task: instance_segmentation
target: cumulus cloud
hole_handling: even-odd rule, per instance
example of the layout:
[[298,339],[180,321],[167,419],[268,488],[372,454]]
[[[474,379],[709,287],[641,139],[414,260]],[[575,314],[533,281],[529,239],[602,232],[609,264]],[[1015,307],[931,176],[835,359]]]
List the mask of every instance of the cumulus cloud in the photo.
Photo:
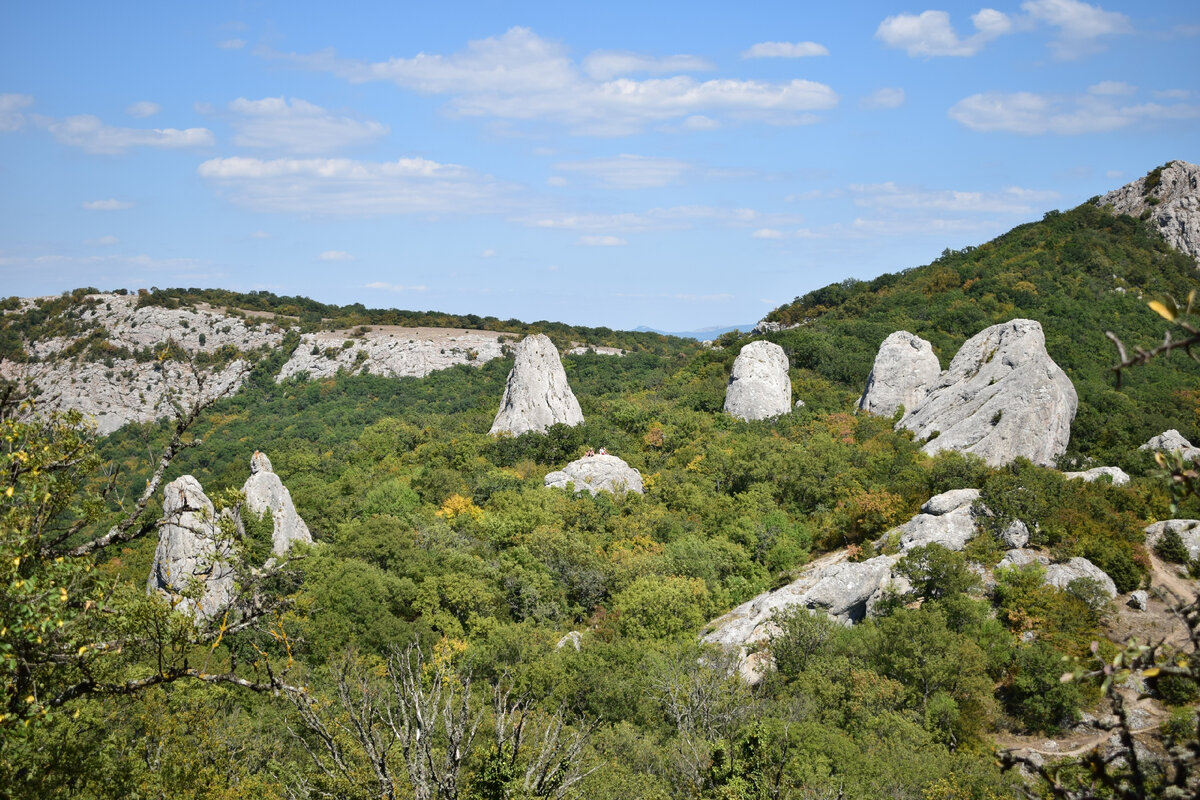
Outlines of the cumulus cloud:
[[622,246],[627,244],[626,239],[611,235],[584,235],[579,238],[578,243],[585,246]]
[[24,126],[26,119],[20,110],[33,104],[34,99],[31,95],[9,93],[0,95],[0,132],[9,132],[18,130]]
[[906,99],[906,91],[902,88],[881,88],[860,100],[860,106],[867,109],[890,109],[902,106]]
[[331,49],[312,54],[282,54],[263,49],[263,55],[288,61],[300,67],[329,72],[353,83],[387,80],[402,88],[427,94],[447,94],[449,110],[457,115],[564,124],[581,134],[617,136],[636,133],[648,125],[722,114],[736,119],[783,123],[807,123],[815,120],[811,112],[834,108],[839,98],[828,85],[800,79],[779,83],[730,79],[697,80],[685,74],[639,80],[625,76],[630,72],[689,71],[703,64],[690,56],[674,56],[663,59],[601,51],[578,67],[562,45],[543,39],[529,29],[516,27],[501,35],[469,42],[465,50],[448,56],[421,53],[413,57],[374,62],[341,58]]
[[335,158],[281,159],[268,160],[243,157],[212,158],[198,166],[198,174],[216,185],[237,204],[260,211],[353,215],[430,213],[477,213],[497,210],[511,190],[492,178],[454,164],[444,164],[420,158],[404,158],[388,163]]
[[795,43],[785,42],[763,42],[754,44],[741,54],[742,58],[797,58],[829,55],[828,49],[822,45],[809,41]]
[[692,168],[689,163],[676,159],[623,154],[610,158],[596,158],[571,162],[562,162],[555,165],[556,170],[579,173],[591,177],[604,187],[626,189],[653,188],[665,186],[675,182]]
[[1166,105],[1158,103],[1119,103],[1121,95],[1105,94],[1058,95],[1027,92],[973,94],[957,103],[947,112],[950,118],[973,130],[981,132],[1004,132],[1031,135],[1047,134],[1072,135],[1112,131],[1135,124],[1200,117],[1200,106],[1180,103]]
[[119,239],[113,235],[107,235],[96,238],[88,239],[83,242],[89,246],[111,246],[119,243]]
[[158,114],[161,110],[161,106],[157,103],[150,101],[138,101],[126,107],[126,113],[131,116],[137,118],[146,118]]
[[134,202],[123,201],[112,199],[86,201],[82,203],[82,209],[94,211],[111,211],[124,210],[134,206]]
[[1097,39],[1106,36],[1131,33],[1133,29],[1128,17],[1122,13],[1106,11],[1099,7],[1075,0],[1030,0],[1022,4],[1022,8],[1032,19],[1059,28],[1058,37],[1050,43],[1051,50],[1059,59],[1072,59],[1103,49]]
[[903,13],[885,18],[874,35],[888,46],[905,50],[908,55],[916,57],[947,56],[971,56],[980,51],[986,42],[1011,31],[1013,22],[1004,13],[991,9],[984,9],[971,17],[977,33],[961,39],[952,26],[949,15],[946,11],[928,10],[918,15]]
[[352,255],[344,251],[332,250],[328,250],[319,254],[318,259],[322,261],[338,261],[342,262],[354,260]]
[[275,149],[303,155],[323,153],[371,142],[387,134],[390,130],[387,125],[373,121],[361,121],[333,114],[318,106],[298,98],[287,99],[280,97],[255,100],[239,98],[229,104],[229,110],[236,115],[232,124],[236,131],[233,141],[237,146]]
[[126,128],[106,125],[98,117],[84,114],[57,120],[46,118],[36,118],[61,144],[80,148],[86,152],[96,154],[118,154],[135,147],[149,147],[163,149],[185,149],[211,146],[216,142],[212,132],[205,128],[191,128],[182,130],[171,128],[147,129]]

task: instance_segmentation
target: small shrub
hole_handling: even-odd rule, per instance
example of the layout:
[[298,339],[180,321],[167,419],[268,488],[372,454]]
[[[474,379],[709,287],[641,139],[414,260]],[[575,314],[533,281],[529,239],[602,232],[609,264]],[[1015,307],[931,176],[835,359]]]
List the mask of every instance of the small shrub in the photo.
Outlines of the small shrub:
[[1165,561],[1176,564],[1187,564],[1191,558],[1186,546],[1177,530],[1167,529],[1159,538],[1154,547],[1156,554]]

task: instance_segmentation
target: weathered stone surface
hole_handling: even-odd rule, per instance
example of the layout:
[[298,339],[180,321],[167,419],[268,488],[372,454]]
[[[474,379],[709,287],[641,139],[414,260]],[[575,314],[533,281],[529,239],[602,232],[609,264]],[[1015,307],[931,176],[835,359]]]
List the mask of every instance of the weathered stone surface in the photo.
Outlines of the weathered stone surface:
[[727,388],[724,410],[731,415],[746,421],[774,418],[791,412],[792,406],[788,359],[782,348],[771,342],[760,340],[745,345],[735,360]]
[[572,426],[584,423],[583,414],[569,385],[557,349],[549,338],[542,334],[535,334],[527,337],[517,345],[514,367],[510,372],[499,410],[490,431],[493,435],[505,433],[517,436],[530,431],[544,432],[551,425],[560,423]]
[[1168,453],[1180,452],[1185,460],[1195,460],[1200,459],[1200,448],[1193,446],[1178,430],[1170,429],[1157,436],[1153,437],[1140,447],[1139,450],[1145,450]]
[[1005,530],[1001,533],[1000,538],[1007,548],[1012,549],[1017,549],[1025,547],[1028,543],[1030,539],[1030,533],[1025,523],[1019,520],[1013,520]]
[[1073,580],[1080,578],[1086,578],[1095,580],[1099,582],[1109,597],[1115,597],[1117,592],[1114,582],[1106,573],[1087,559],[1080,557],[1075,557],[1064,563],[1050,565],[1046,567],[1045,583],[1065,590]]
[[276,378],[277,383],[305,373],[310,379],[331,377],[341,370],[349,374],[370,374],[388,377],[424,377],[433,372],[462,364],[477,366],[503,356],[504,340],[512,336],[490,331],[428,328],[407,328],[396,326],[377,326],[363,333],[347,330],[323,331],[303,334],[299,344]]
[[761,335],[794,329],[800,327],[800,323],[797,323],[789,325],[781,322],[768,321],[764,319],[757,322],[751,332],[752,335]]
[[899,534],[901,553],[933,542],[953,550],[962,550],[976,532],[976,518],[971,505],[980,496],[977,489],[961,489],[946,492],[929,499],[922,507],[923,511],[904,524],[887,532],[882,538],[887,539]]
[[278,556],[285,555],[295,542],[312,543],[312,537],[306,524],[296,511],[289,492],[274,472],[269,457],[256,450],[251,459],[251,474],[244,484],[245,508],[251,513],[260,516],[269,513],[273,520],[273,553]]
[[1032,564],[1038,564],[1045,566],[1049,564],[1048,558],[1036,552],[1024,549],[1018,549],[1014,548],[1006,552],[1004,558],[997,564],[997,568],[1022,567]]
[[931,437],[922,449],[930,455],[949,449],[975,454],[997,467],[1022,456],[1047,467],[1066,449],[1078,399],[1070,380],[1046,353],[1043,331],[1038,321],[1017,319],[985,329],[967,341],[920,405],[902,418],[896,427],[911,429],[919,440]]
[[1130,476],[1118,467],[1097,467],[1088,470],[1076,472],[1067,472],[1063,475],[1068,479],[1081,479],[1087,482],[1093,482],[1107,475],[1111,480],[1111,484],[1115,486],[1120,486],[1128,484],[1130,480]]
[[936,516],[940,516],[960,509],[973,503],[980,497],[980,490],[972,488],[950,490],[934,496],[925,502],[920,509],[921,513]]
[[179,598],[178,609],[206,618],[213,616],[226,607],[232,599],[234,578],[233,570],[229,563],[230,549],[217,524],[213,506],[199,482],[192,475],[184,475],[164,487],[163,522],[159,529],[159,539],[147,584],[147,593],[161,592],[169,597]]
[[1154,548],[1162,536],[1167,530],[1172,530],[1178,533],[1189,554],[1189,558],[1194,559],[1200,558],[1200,520],[1180,519],[1173,519],[1154,523],[1145,528],[1147,547]]
[[847,623],[859,621],[865,617],[869,599],[889,576],[896,561],[895,557],[885,555],[858,562],[843,562],[825,570],[818,582],[801,597],[801,604],[808,608],[823,611],[836,620]]
[[907,577],[898,574],[893,570],[888,576],[883,579],[878,587],[869,598],[866,605],[867,616],[878,616],[879,606],[883,600],[891,596],[902,596],[912,591],[912,583]]
[[1136,590],[1131,592],[1127,604],[1130,607],[1140,611],[1147,611],[1149,602],[1149,593],[1144,590]]
[[1157,185],[1148,189],[1146,176],[1104,195],[1096,202],[1100,207],[1111,205],[1115,213],[1126,214],[1137,217],[1148,211],[1150,221],[1172,247],[1200,260],[1200,166],[1179,160],[1171,162],[1159,171]]
[[560,638],[556,645],[556,649],[562,649],[563,647],[570,646],[576,651],[581,651],[582,634],[578,631],[571,631]]
[[859,410],[890,418],[902,407],[907,410],[915,410],[941,374],[940,364],[929,342],[906,331],[898,331],[889,335],[880,346],[871,372],[868,376],[865,390],[859,402]]
[[600,491],[615,493],[622,491],[632,491],[640,494],[644,492],[642,478],[638,470],[629,466],[624,460],[612,455],[596,455],[584,457],[570,463],[562,470],[549,473],[545,476],[545,487],[566,488],[572,483],[576,492],[587,491],[593,495]]

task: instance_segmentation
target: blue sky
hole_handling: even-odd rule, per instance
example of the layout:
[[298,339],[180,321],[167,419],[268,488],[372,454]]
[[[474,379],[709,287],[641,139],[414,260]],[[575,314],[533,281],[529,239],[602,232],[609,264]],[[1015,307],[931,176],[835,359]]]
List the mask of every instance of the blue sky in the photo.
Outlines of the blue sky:
[[1050,209],[1071,207],[1174,158],[1200,161],[1200,6],[1193,2],[1018,1],[994,3],[665,3],[273,3],[3,3],[0,7],[0,295],[42,295],[86,285],[102,287],[209,286],[307,295],[323,301],[670,330],[749,322],[805,291],[848,277],[866,278],[928,262],[944,249],[981,243]]

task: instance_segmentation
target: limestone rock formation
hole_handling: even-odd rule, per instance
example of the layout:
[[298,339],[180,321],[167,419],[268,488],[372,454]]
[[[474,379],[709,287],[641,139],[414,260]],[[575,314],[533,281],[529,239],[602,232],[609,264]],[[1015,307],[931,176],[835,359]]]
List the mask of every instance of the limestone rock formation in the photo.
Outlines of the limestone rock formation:
[[921,403],[902,418],[896,427],[912,430],[918,439],[928,439],[922,450],[931,455],[947,449],[976,454],[993,466],[1003,465],[1022,455],[1037,464],[1049,466],[1065,451],[1077,405],[1077,394],[1069,379],[1047,354],[1041,325],[1034,320],[1016,319],[986,328],[967,341]]
[[229,563],[230,545],[221,534],[213,506],[199,482],[192,475],[185,475],[164,486],[163,523],[159,529],[159,539],[147,584],[148,593],[161,592],[170,597],[180,597],[178,608],[204,618],[212,617],[226,607],[233,597],[234,573]]
[[1104,195],[1096,203],[1101,206],[1112,206],[1115,213],[1137,216],[1148,214],[1149,220],[1172,247],[1200,261],[1200,166],[1180,160],[1176,160],[1140,179]]
[[1001,534],[1000,538],[1007,548],[1012,549],[1019,549],[1025,547],[1028,543],[1030,539],[1030,533],[1028,527],[1023,521],[1017,520],[1013,520]]
[[525,337],[517,346],[514,366],[509,375],[499,410],[489,432],[493,435],[506,433],[517,436],[530,431],[544,432],[551,425],[559,423],[574,426],[583,423],[584,419],[579,405],[568,384],[559,354],[552,341],[542,333]]
[[935,543],[952,550],[962,550],[976,532],[976,518],[971,504],[981,495],[978,489],[961,489],[950,491],[934,496],[923,505],[920,513],[904,524],[887,532],[882,541],[899,534],[901,553],[917,547]]
[[1200,520],[1178,519],[1172,519],[1154,523],[1145,528],[1147,547],[1154,548],[1160,537],[1170,529],[1178,533],[1184,545],[1187,549],[1190,559],[1200,558]]
[[1045,583],[1066,590],[1071,582],[1079,578],[1085,578],[1098,581],[1106,594],[1110,597],[1115,597],[1117,593],[1115,584],[1106,573],[1086,558],[1080,557],[1075,557],[1064,563],[1052,564],[1046,567]]
[[1130,607],[1140,611],[1144,611],[1148,610],[1149,604],[1149,593],[1145,590],[1134,590],[1130,595],[1127,605]]
[[297,513],[288,490],[274,472],[269,457],[256,450],[251,459],[251,474],[244,484],[245,507],[249,513],[261,516],[269,513],[273,519],[273,553],[278,556],[285,555],[295,542],[312,543],[312,538],[309,529]]
[[629,466],[624,460],[612,455],[595,455],[584,457],[570,463],[562,470],[549,473],[545,477],[545,487],[566,488],[572,483],[576,492],[587,491],[593,495],[600,491],[615,493],[622,491],[632,491],[640,494],[644,492],[641,474],[638,470]]
[[941,374],[940,364],[929,342],[906,331],[896,331],[888,336],[880,346],[871,372],[868,376],[865,390],[859,402],[859,410],[890,418],[902,405],[907,412],[916,409]]
[[1128,484],[1130,480],[1130,476],[1118,467],[1098,467],[1087,470],[1076,472],[1067,472],[1063,475],[1068,479],[1081,479],[1087,482],[1093,482],[1107,475],[1111,480],[1111,484],[1115,486],[1120,486]]
[[1140,447],[1139,450],[1145,450],[1168,453],[1180,452],[1185,460],[1191,461],[1200,459],[1200,447],[1195,447],[1175,429],[1170,429],[1157,436],[1153,437]]
[[790,413],[792,409],[789,362],[781,346],[761,340],[745,345],[735,360],[727,389],[724,410],[731,415],[746,421],[768,419]]
[[503,356],[505,335],[491,331],[431,328],[408,328],[396,326],[378,326],[362,333],[348,330],[322,331],[302,334],[299,344],[276,378],[277,383],[304,373],[311,379],[331,377],[341,370],[350,374],[369,374],[387,377],[424,377],[435,371],[461,364],[478,366]]

